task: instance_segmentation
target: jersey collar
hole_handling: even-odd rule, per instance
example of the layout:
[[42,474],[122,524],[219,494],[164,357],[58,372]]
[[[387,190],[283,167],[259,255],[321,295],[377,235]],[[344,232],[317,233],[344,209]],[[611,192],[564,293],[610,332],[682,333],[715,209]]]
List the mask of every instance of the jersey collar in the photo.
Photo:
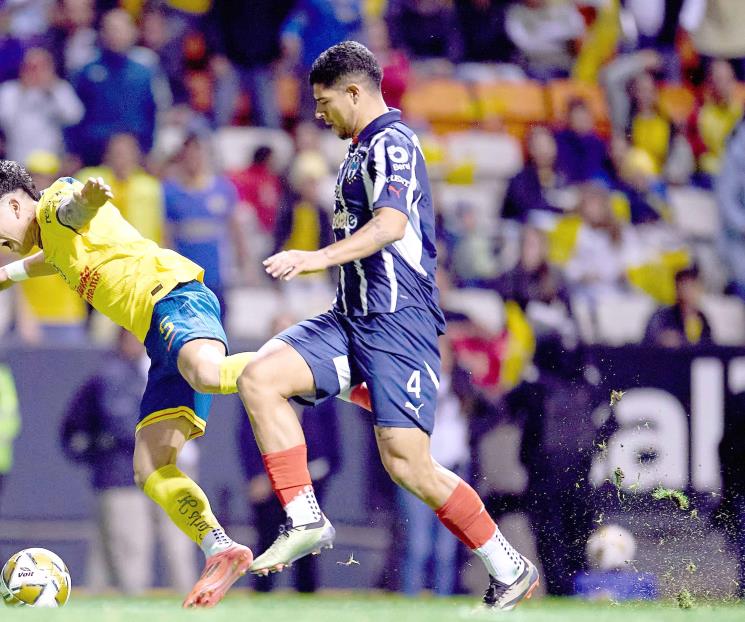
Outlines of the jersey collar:
[[400,110],[393,108],[389,108],[387,112],[374,119],[356,136],[351,140],[355,145],[361,142],[365,142],[367,140],[373,135],[385,127],[401,120],[401,114]]

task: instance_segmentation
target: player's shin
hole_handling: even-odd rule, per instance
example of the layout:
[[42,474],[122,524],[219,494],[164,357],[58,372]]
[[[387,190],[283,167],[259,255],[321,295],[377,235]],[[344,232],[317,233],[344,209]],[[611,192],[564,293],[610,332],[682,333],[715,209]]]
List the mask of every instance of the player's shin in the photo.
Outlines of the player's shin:
[[206,495],[197,484],[174,465],[167,465],[153,472],[145,482],[144,492],[163,509],[175,524],[191,539],[198,544],[208,558],[213,555],[231,547],[233,541],[227,536],[212,512]]
[[255,356],[255,352],[243,352],[227,356],[220,362],[219,369],[219,392],[222,394],[230,394],[237,393],[237,381],[246,366]]
[[262,456],[266,471],[274,491],[285,510],[294,527],[318,522],[322,516],[313,488],[307,462],[307,447],[304,443],[285,450],[264,454]]
[[491,576],[506,584],[511,584],[519,577],[524,567],[524,563],[520,555],[503,536],[495,523],[486,511],[482,502],[475,490],[465,482],[461,480],[447,501],[436,511],[436,515],[445,527],[449,530],[481,559]]

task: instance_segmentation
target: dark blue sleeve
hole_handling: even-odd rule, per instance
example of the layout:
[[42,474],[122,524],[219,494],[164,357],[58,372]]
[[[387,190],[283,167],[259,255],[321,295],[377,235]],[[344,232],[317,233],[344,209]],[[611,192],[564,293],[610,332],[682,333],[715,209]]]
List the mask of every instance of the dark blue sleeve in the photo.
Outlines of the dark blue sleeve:
[[397,131],[392,131],[371,142],[371,152],[368,157],[368,172],[373,185],[373,197],[371,210],[387,207],[398,210],[408,216],[415,198],[414,193],[416,186],[416,167],[422,156],[418,150],[409,138]]

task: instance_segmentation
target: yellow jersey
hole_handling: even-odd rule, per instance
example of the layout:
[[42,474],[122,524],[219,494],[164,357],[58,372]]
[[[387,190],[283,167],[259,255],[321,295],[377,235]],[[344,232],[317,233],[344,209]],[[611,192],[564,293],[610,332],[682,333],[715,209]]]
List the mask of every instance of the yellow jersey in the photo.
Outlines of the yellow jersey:
[[137,230],[124,219],[117,208],[110,202],[105,203],[88,223],[77,230],[60,223],[57,210],[71,200],[74,192],[82,189],[83,185],[70,177],[59,179],[44,191],[36,207],[36,215],[46,262],[54,267],[70,288],[100,312],[132,333],[143,343],[149,329],[154,305],[180,283],[203,279],[204,272],[201,267],[171,250],[163,249],[153,242],[142,237]]

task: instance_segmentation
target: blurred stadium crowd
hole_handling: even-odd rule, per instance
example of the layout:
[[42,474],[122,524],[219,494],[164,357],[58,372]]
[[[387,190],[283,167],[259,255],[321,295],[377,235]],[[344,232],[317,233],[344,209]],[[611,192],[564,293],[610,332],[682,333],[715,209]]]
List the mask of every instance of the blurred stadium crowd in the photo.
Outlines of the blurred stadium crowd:
[[[483,425],[467,414],[492,409],[560,409],[560,395],[577,405],[582,345],[644,343],[675,348],[698,344],[745,345],[745,125],[739,125],[745,104],[745,4],[739,0],[418,0],[6,0],[0,3],[0,154],[25,164],[41,189],[60,176],[102,176],[112,187],[119,210],[146,236],[195,260],[206,269],[206,282],[221,299],[230,338],[261,342],[279,325],[324,309],[333,297],[333,274],[310,275],[279,287],[263,275],[260,261],[279,248],[314,249],[330,242],[335,174],[347,146],[313,122],[313,103],[306,76],[313,59],[328,46],[345,39],[360,39],[376,53],[384,68],[383,94],[420,135],[434,190],[440,250],[440,287],[451,326],[443,351],[452,381],[442,383],[442,437],[433,441],[435,457],[448,467],[471,470],[469,440]],[[29,280],[0,300],[0,331],[27,344],[113,342],[114,331],[56,277]],[[589,527],[575,519],[583,498],[572,482],[553,491],[578,504],[564,517],[535,510],[534,527],[544,533],[542,557],[550,593],[569,594]],[[539,441],[544,432],[532,430],[522,452],[536,482],[553,470]],[[418,591],[426,559],[421,543],[409,542],[413,563],[402,579],[406,591]],[[579,533],[565,535],[575,550],[556,553],[556,533],[566,533],[570,522]],[[443,594],[455,589],[455,575],[436,572]],[[444,544],[437,556],[444,568],[452,567],[455,553]],[[543,382],[544,394],[525,390],[525,378]],[[586,444],[593,431],[560,430]],[[399,506],[414,521],[419,509],[404,498]],[[574,464],[577,473],[589,472],[589,464]]]

